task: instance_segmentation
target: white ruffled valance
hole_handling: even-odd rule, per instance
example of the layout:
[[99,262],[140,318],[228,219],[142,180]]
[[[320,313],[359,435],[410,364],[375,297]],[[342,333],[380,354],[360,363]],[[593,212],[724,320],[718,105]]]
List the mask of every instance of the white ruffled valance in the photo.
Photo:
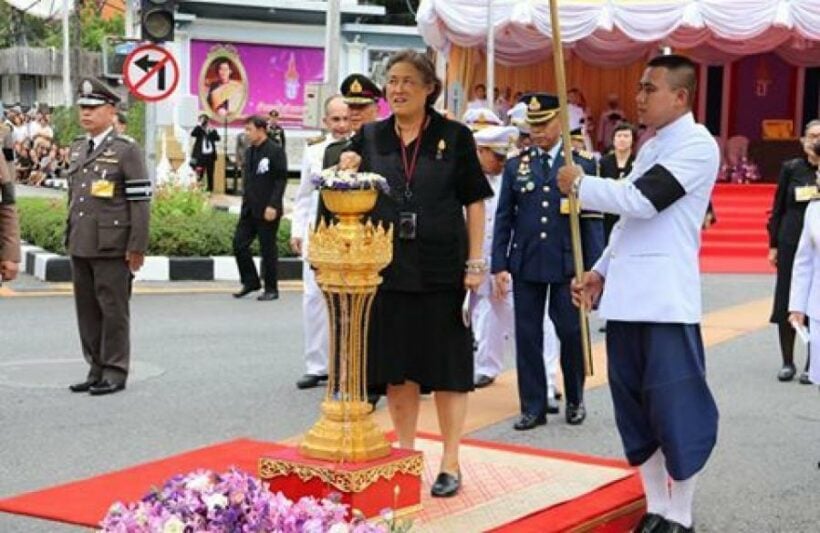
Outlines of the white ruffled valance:
[[[558,0],[562,40],[569,49],[587,63],[607,67],[622,66],[653,54],[662,45],[684,50],[695,59],[706,64],[723,64],[745,55],[774,51],[790,63],[799,66],[820,66],[820,0],[647,0],[640,2],[631,0]],[[552,48],[548,0],[492,0],[496,60],[501,64],[516,65],[532,64],[551,56]],[[423,0],[417,14],[418,28],[427,44],[446,54],[451,45],[484,49],[488,32],[488,0]]]

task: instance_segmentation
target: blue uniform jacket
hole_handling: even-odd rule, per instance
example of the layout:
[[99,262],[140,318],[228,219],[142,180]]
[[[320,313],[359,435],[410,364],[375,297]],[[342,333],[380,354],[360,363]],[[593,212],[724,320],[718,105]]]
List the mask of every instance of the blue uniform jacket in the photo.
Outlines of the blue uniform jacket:
[[[558,190],[556,178],[558,169],[564,164],[562,149],[545,176],[542,158],[533,147],[508,161],[504,170],[496,215],[492,249],[492,273],[507,271],[515,278],[532,282],[559,283],[569,281],[574,275],[569,219],[569,215],[561,213],[561,203],[569,200]],[[584,264],[585,270],[589,270],[602,253],[604,246],[603,219],[600,213],[582,210],[580,222]],[[589,175],[596,175],[596,165],[593,159],[574,153],[574,161]]]

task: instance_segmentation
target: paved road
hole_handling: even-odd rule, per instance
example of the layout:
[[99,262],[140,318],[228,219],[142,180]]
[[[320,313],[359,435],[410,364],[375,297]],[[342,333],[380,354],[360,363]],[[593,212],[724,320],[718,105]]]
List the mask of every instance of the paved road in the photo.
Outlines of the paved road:
[[[302,373],[300,292],[289,291],[277,302],[236,301],[223,293],[136,294],[132,307],[134,370],[127,392],[102,399],[67,393],[65,385],[85,375],[80,359],[72,300],[67,295],[0,299],[3,336],[0,351],[0,497],[110,471],[208,444],[242,436],[270,440],[283,439],[306,430],[315,419],[322,391],[296,391],[293,382]],[[776,382],[774,375],[778,367],[774,331],[767,327],[708,349],[708,369],[722,414],[719,446],[701,480],[697,504],[698,531],[783,532],[817,531],[820,503],[820,395],[817,388]],[[607,388],[603,387],[588,392],[589,420],[581,428],[569,427],[556,417],[544,428],[522,434],[512,431],[509,419],[474,432],[471,437],[617,457],[621,454]],[[706,276],[704,304],[708,312],[767,296],[773,281],[767,276]],[[59,532],[79,529],[0,513],[0,532]],[[43,286],[26,280],[19,285],[35,291]]]

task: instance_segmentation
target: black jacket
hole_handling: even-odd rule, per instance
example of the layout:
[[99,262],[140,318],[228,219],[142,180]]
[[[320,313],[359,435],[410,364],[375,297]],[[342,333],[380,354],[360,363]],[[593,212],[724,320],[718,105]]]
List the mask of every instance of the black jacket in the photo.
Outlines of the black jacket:
[[[216,144],[220,139],[218,132],[213,128],[208,128],[207,130],[200,125],[197,125],[192,131],[191,136],[195,138],[195,141],[192,152],[192,157],[196,162],[204,157],[210,157],[215,158],[216,154]],[[204,142],[206,138],[212,143],[212,150],[210,154],[203,154],[202,151]]]
[[808,201],[796,202],[795,188],[816,184],[818,167],[810,165],[807,159],[803,157],[790,160],[783,163],[779,177],[770,217],[768,222],[769,244],[770,248],[778,248],[782,245],[796,247],[802,230],[805,211]]
[[283,197],[287,181],[287,165],[286,156],[283,149],[268,138],[258,147],[252,146],[248,148],[245,156],[244,179],[244,190],[241,211],[241,216],[262,219],[266,207],[274,207],[277,211],[277,218],[281,218],[283,210]]
[[608,178],[619,179],[627,176],[631,172],[635,157],[634,154],[629,156],[622,172],[618,169],[616,156],[614,152],[610,152],[601,158],[599,164],[599,176]]

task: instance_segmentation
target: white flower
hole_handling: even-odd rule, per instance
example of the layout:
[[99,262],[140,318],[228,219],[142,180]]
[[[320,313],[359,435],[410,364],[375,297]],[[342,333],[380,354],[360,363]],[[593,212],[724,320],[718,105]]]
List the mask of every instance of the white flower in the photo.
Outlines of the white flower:
[[190,479],[186,484],[186,488],[197,491],[203,491],[211,487],[212,481],[208,474],[200,474]]
[[350,529],[347,524],[339,522],[331,526],[327,533],[349,533]]
[[226,508],[228,504],[228,499],[225,495],[218,493],[207,496],[203,500],[209,510],[212,511],[217,507]]
[[171,517],[164,525],[162,533],[183,533],[185,528],[184,523],[176,517]]

